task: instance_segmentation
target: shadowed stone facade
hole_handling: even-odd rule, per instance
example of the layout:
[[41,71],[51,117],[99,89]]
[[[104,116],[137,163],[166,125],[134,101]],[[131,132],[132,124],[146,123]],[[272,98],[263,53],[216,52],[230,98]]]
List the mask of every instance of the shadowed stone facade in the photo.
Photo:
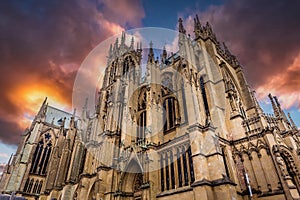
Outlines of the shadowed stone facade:
[[[201,25],[197,16],[194,21],[195,38],[187,36],[181,19],[179,19],[178,45],[179,51],[171,55],[163,48],[159,59],[155,57],[156,52],[151,43],[147,50],[143,50],[139,42],[136,49],[133,41],[129,46],[125,44],[126,34],[122,34],[120,41],[116,41],[109,50],[106,70],[95,111],[88,111],[86,105],[80,117],[61,111],[48,105],[45,99],[30,128],[26,130],[16,153],[5,168],[0,184],[0,191],[5,194],[15,193],[28,199],[48,200],[52,199],[107,200],[151,200],[184,199],[188,200],[223,199],[237,200],[248,199],[300,199],[299,131],[290,116],[284,113],[277,98],[269,95],[274,112],[272,115],[264,113],[246,81],[240,64],[224,44],[220,45],[209,24]],[[145,69],[145,76],[141,77],[143,51],[147,51],[147,63]]]

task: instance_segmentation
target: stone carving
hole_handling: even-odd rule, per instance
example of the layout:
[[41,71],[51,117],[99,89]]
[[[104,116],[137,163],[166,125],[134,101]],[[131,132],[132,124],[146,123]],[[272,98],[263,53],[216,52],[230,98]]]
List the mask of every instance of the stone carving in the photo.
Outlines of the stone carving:
[[280,169],[283,176],[284,177],[286,177],[288,174],[287,168],[285,163],[283,159],[280,154],[281,153],[277,153],[275,154],[276,158],[276,161]]

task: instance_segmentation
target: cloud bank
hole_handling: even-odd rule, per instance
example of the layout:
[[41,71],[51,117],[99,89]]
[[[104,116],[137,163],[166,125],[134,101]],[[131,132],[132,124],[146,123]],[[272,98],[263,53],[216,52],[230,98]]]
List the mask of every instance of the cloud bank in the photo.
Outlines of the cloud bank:
[[2,93],[0,100],[0,142],[8,144],[18,144],[20,135],[33,117],[45,97],[48,96],[50,104],[64,108],[70,108],[71,102],[73,83],[76,73],[81,63],[87,54],[100,42],[110,36],[121,31],[125,28],[141,25],[141,20],[144,16],[144,11],[139,1],[122,0],[112,1],[105,0],[93,1],[84,1],[80,0],[70,1],[48,0],[38,1],[22,1],[14,0],[2,2],[0,9],[0,36],[1,40],[0,51],[1,68],[0,69],[0,89]]

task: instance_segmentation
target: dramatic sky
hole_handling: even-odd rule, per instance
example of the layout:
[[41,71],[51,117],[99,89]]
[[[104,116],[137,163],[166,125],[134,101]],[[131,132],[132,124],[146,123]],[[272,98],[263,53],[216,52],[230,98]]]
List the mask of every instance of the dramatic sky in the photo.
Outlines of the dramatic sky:
[[257,96],[265,108],[269,111],[269,105],[265,97],[270,92],[278,97],[282,105],[294,118],[298,126],[300,126],[299,112],[300,106],[300,40],[300,1],[268,0],[231,0],[183,1],[93,0],[26,0],[11,0],[0,2],[0,89],[1,93],[0,104],[0,166],[7,161],[11,153],[14,153],[22,133],[36,113],[45,97],[49,96],[49,103],[62,109],[70,109],[73,85],[77,70],[86,56],[97,44],[120,31],[140,27],[162,27],[176,30],[178,17],[182,17],[186,28],[192,36],[193,18],[197,13],[203,25],[208,20],[211,24],[220,42],[225,41],[230,50],[236,55],[242,64],[249,84],[257,91]]

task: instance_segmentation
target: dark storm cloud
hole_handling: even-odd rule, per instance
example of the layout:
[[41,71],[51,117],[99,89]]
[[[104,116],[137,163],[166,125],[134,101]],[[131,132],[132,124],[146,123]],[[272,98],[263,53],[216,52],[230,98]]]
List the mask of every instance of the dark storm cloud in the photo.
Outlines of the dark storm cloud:
[[[35,88],[41,92],[45,89],[51,95],[56,95],[64,103],[71,103],[71,93],[76,72],[84,58],[98,43],[127,26],[135,26],[139,25],[144,13],[139,2],[117,1],[113,3],[105,0],[97,1],[83,1],[79,0],[71,1],[61,1],[57,0],[47,1],[30,1],[12,0],[2,2],[0,8],[0,38],[1,42],[0,49],[0,89],[2,96],[0,99],[0,141],[10,144],[16,144],[19,136],[23,128],[18,121],[23,117],[24,112],[30,112],[25,109],[25,105],[31,105],[30,98],[25,96],[31,94],[31,88]],[[129,10],[132,14],[124,15],[120,14],[125,10]],[[109,12],[115,5],[117,13]]]
[[[264,84],[269,78],[285,71],[293,63],[295,59],[300,53],[300,28],[299,24],[300,18],[300,11],[299,13],[300,1],[288,1],[276,0],[272,1],[262,0],[228,0],[222,5],[209,7],[205,12],[201,14],[202,21],[210,21],[219,39],[226,42],[234,54],[236,54],[244,67],[248,78],[253,86],[257,87]],[[285,77],[293,78],[293,80],[287,80],[285,87],[294,87],[291,89],[300,91],[299,86],[294,84],[295,78],[292,74]]]
[[0,128],[1,126],[0,133],[0,142],[8,144],[17,144],[19,143],[21,138],[21,134],[22,134],[24,130],[21,129],[17,126],[16,128],[16,122],[12,121],[14,122],[9,121],[5,121],[5,119],[0,119]]

